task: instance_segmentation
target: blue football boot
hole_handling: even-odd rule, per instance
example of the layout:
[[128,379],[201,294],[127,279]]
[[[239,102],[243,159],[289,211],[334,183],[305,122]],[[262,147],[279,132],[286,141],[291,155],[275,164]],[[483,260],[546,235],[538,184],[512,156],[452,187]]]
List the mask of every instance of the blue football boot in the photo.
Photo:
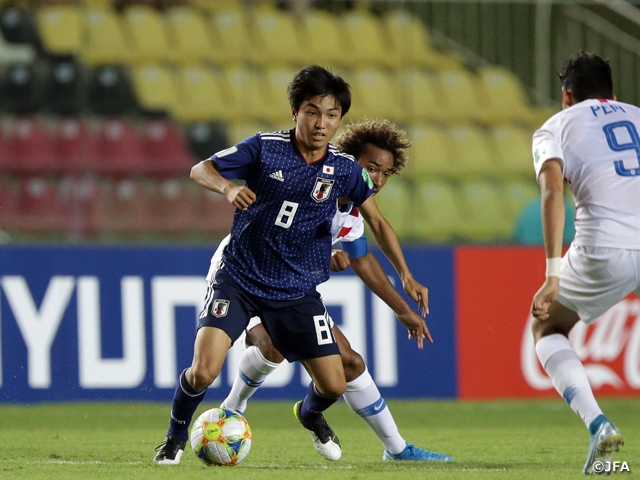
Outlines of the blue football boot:
[[386,450],[384,451],[382,459],[385,461],[413,461],[436,462],[454,462],[453,458],[447,455],[429,451],[419,448],[412,444],[407,443],[405,449],[401,452],[397,454],[393,454]]

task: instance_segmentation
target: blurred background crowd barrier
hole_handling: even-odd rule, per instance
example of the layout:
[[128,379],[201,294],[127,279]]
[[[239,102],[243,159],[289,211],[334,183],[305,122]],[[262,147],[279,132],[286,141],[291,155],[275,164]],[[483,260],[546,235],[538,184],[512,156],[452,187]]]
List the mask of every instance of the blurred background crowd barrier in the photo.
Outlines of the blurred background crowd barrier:
[[[422,244],[461,243],[541,243],[538,198],[530,151],[531,134],[559,108],[560,86],[554,74],[568,55],[584,47],[611,59],[618,99],[638,104],[640,12],[626,2],[476,1],[404,1],[78,0],[0,0],[0,242],[160,242],[207,243],[229,232],[233,210],[224,197],[200,190],[187,176],[192,164],[257,132],[293,127],[285,87],[297,69],[312,62],[327,66],[347,79],[353,90],[353,106],[344,123],[368,117],[385,117],[404,127],[413,143],[408,168],[376,197],[381,208],[404,242]],[[572,238],[572,212],[570,208],[565,239]]]

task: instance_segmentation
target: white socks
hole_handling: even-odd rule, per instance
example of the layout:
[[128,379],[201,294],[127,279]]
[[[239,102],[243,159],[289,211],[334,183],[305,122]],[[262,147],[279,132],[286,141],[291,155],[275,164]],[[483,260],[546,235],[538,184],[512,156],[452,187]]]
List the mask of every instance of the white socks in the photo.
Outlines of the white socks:
[[244,414],[247,404],[247,400],[255,393],[267,376],[279,366],[279,363],[274,363],[267,360],[256,346],[250,346],[241,354],[238,372],[233,385],[229,394],[220,407],[228,408]]
[[541,363],[552,381],[555,388],[577,414],[581,417],[587,428],[596,417],[602,414],[602,411],[597,403],[583,365],[566,337],[560,334],[554,334],[542,338],[536,344],[536,352]]
[[383,444],[386,450],[393,454],[397,454],[403,451],[406,446],[406,442],[398,432],[398,428],[387,406],[371,376],[367,369],[365,372],[353,381],[347,383],[347,389],[343,396],[349,407],[360,416],[366,422]]

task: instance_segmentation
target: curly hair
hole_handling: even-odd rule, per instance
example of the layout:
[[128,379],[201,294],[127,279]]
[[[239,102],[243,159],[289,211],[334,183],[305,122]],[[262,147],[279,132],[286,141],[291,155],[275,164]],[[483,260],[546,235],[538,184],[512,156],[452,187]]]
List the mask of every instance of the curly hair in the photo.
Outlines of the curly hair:
[[349,124],[344,132],[336,138],[335,144],[340,150],[353,156],[357,159],[362,155],[367,144],[371,144],[392,154],[394,162],[392,173],[397,175],[404,168],[408,159],[406,150],[412,146],[411,142],[408,140],[404,131],[396,127],[394,123],[384,119],[365,119],[359,122]]
[[609,99],[613,98],[613,88],[612,71],[608,60],[602,58],[595,54],[581,50],[578,53],[566,60],[562,71],[557,74],[561,80],[564,88],[572,93],[577,102],[592,98],[602,98]]

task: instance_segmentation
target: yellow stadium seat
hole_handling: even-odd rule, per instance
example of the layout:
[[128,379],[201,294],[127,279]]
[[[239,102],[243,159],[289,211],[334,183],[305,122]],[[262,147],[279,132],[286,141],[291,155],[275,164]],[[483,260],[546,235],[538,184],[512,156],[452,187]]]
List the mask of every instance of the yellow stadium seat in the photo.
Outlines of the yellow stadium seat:
[[402,98],[402,107],[407,121],[412,122],[432,121],[439,122],[446,122],[451,120],[452,116],[446,103],[438,94],[437,87],[434,86],[434,81],[431,75],[425,71],[416,69],[409,69],[398,72],[397,76]]
[[208,26],[208,17],[204,15],[197,9],[185,6],[176,6],[167,10],[166,17],[171,35],[173,48],[175,52],[175,61],[188,64],[211,60],[213,59],[212,51],[213,47]]
[[241,8],[245,0],[189,0],[189,4],[193,6],[208,12],[215,13],[225,10],[237,8]]
[[76,6],[70,5],[57,5],[40,8],[37,12],[37,22],[39,35],[45,50],[49,53],[59,55],[76,55],[80,53],[82,40],[82,25],[83,19],[80,11]]
[[459,201],[454,187],[447,182],[429,179],[417,184],[416,198],[413,204],[413,232],[416,238],[422,241],[434,243],[443,243],[458,239],[462,230],[464,222]]
[[479,68],[478,72],[482,85],[492,121],[497,122],[512,121],[516,121],[524,123],[531,123],[534,119],[534,113],[530,105],[523,86],[518,78],[509,70],[503,67],[495,66],[484,66]]
[[407,165],[407,174],[420,181],[431,180],[438,177],[447,177],[456,178],[458,169],[456,159],[451,148],[449,137],[443,128],[426,124],[414,124],[407,129],[407,136],[413,145],[409,152],[409,159]]
[[231,146],[236,144],[243,140],[252,136],[259,132],[268,132],[276,130],[269,125],[262,122],[234,122],[227,124],[227,136]]
[[123,24],[131,41],[131,45],[133,61],[142,63],[153,61],[172,61],[177,58],[175,49],[169,38],[165,24],[164,15],[158,11],[150,7],[144,6],[130,6],[125,11],[123,15]]
[[459,177],[464,178],[483,176],[490,176],[494,177],[499,175],[499,165],[496,153],[486,131],[470,124],[460,124],[449,127],[448,131],[458,168],[457,173]]
[[396,82],[394,76],[382,70],[371,68],[361,68],[353,71],[344,77],[351,86],[352,96],[352,105],[349,114],[352,119],[356,119],[364,117],[383,117],[399,121],[405,120]]
[[247,23],[243,10],[238,7],[231,7],[215,11],[211,17],[213,49],[211,53],[214,62],[221,64],[230,64],[235,65],[252,60],[252,48],[250,32]]
[[394,54],[382,34],[382,24],[378,19],[366,10],[360,9],[343,14],[340,18],[342,28],[348,43],[348,50],[350,65],[361,66],[377,66],[394,68],[400,66],[400,58]]
[[401,9],[392,10],[383,17],[383,22],[389,42],[393,49],[392,55],[400,61],[401,65],[405,66],[426,67],[435,69],[456,67],[461,64],[461,60],[457,55],[440,53],[433,48],[427,27],[416,15]]
[[155,64],[149,64],[145,65],[138,65],[132,68],[132,82],[137,101],[140,106],[149,111],[165,111],[172,114],[179,110],[181,101],[172,73],[168,68]]
[[442,69],[436,73],[438,91],[444,98],[448,106],[451,117],[457,121],[475,121],[484,122],[488,120],[487,110],[486,106],[481,98],[481,92],[479,89],[479,79],[475,74],[468,70],[461,68],[455,69]]
[[[224,94],[229,106],[228,115],[230,120],[235,122],[251,120],[252,121],[264,121],[265,119],[261,117],[263,109],[261,106],[264,100],[263,96],[266,89],[260,84],[260,78],[254,69],[237,66],[226,68],[221,71],[221,85],[224,90]],[[282,107],[286,108],[286,104]]]
[[480,181],[462,182],[460,187],[461,199],[464,211],[464,220],[462,232],[467,240],[475,242],[499,242],[508,240],[511,235],[512,226],[504,205],[504,198],[498,184]]
[[223,90],[221,76],[218,72],[210,68],[194,65],[178,69],[177,84],[181,101],[175,113],[176,119],[182,122],[218,120],[226,121],[231,119],[230,108]]
[[329,12],[315,9],[311,9],[305,13],[301,25],[303,28],[303,42],[309,59],[318,64],[330,67],[345,66],[349,66],[348,44],[337,17]]
[[254,10],[252,17],[253,19],[251,31],[253,35],[253,60],[256,64],[264,66],[301,65],[311,61],[303,48],[297,25],[298,21],[290,14],[272,7],[262,7]]
[[287,88],[296,71],[294,68],[276,67],[262,70],[256,73],[256,83],[260,89],[257,96],[254,112],[256,116],[276,125],[280,125],[291,124],[291,107],[290,109],[287,93]]
[[522,176],[526,178],[534,178],[534,173],[532,151],[532,129],[527,129],[514,126],[510,124],[504,124],[492,127],[492,139],[497,151],[503,176]]
[[531,181],[526,181],[517,179],[503,181],[502,188],[505,198],[505,204],[509,221],[514,222],[519,214],[525,206],[540,196],[540,190],[532,176]]
[[110,10],[102,9],[87,9],[84,15],[84,40],[82,44],[81,56],[84,62],[90,65],[101,65],[106,64],[129,63],[132,58],[130,45],[126,40],[124,32],[119,18],[116,13]]
[[412,235],[411,221],[412,221],[410,209],[413,202],[410,187],[400,178],[392,178],[379,193],[375,195],[375,200],[381,212],[391,225],[399,238],[406,238]]

